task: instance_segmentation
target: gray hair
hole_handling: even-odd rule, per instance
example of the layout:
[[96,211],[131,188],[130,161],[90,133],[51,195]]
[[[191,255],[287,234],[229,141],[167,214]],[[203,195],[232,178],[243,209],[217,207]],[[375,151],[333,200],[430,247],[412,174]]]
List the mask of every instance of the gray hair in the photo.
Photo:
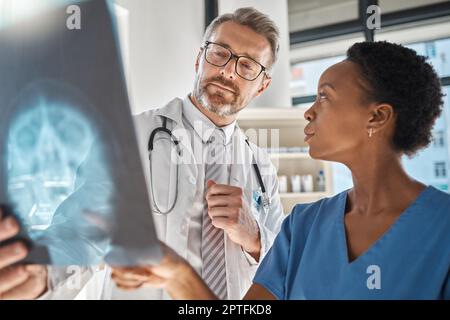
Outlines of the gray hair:
[[269,42],[271,49],[272,57],[269,69],[277,62],[279,47],[279,30],[275,23],[266,15],[251,7],[246,7],[244,8],[240,8],[231,13],[224,14],[217,17],[210,23],[206,30],[203,38],[203,42],[207,41],[213,33],[222,23],[230,21],[235,22],[241,25],[248,27],[257,33],[263,35]]

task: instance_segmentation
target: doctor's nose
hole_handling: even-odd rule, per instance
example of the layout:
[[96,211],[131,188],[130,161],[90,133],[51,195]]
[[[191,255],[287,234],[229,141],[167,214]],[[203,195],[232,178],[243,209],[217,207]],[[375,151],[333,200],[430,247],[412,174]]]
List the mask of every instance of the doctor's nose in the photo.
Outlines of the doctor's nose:
[[222,67],[221,68],[220,74],[224,77],[231,80],[235,80],[237,75],[236,76],[235,69],[236,59],[230,59],[226,65]]

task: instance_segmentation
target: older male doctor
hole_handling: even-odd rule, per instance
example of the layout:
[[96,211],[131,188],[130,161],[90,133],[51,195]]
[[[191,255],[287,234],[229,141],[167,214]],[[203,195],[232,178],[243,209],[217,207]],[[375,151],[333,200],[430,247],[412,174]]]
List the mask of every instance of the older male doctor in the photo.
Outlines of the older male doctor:
[[[276,171],[267,154],[248,141],[236,123],[237,114],[255,97],[261,95],[271,82],[270,71],[276,60],[278,48],[278,32],[274,23],[265,15],[252,8],[242,8],[231,14],[222,15],[215,19],[207,29],[195,63],[196,77],[193,91],[183,99],[174,99],[163,108],[152,110],[135,117],[138,138],[153,210],[153,215],[159,239],[166,243],[189,262],[220,298],[227,299],[240,299],[249,288],[259,262],[269,249],[278,231],[284,216],[279,197]],[[112,280],[110,267],[102,269],[91,269],[81,270],[67,279],[54,269],[42,273],[41,280],[48,275],[47,285],[43,286],[44,281],[35,281],[36,286],[27,286],[13,281],[0,271],[0,291],[0,298],[13,290],[18,298],[22,297],[16,287],[33,288],[34,295],[24,291],[24,296],[31,297],[70,299],[76,297],[78,292],[73,279],[84,285],[84,298],[165,299],[163,291],[141,286],[138,268],[112,270]],[[154,131],[153,140],[148,141]]]

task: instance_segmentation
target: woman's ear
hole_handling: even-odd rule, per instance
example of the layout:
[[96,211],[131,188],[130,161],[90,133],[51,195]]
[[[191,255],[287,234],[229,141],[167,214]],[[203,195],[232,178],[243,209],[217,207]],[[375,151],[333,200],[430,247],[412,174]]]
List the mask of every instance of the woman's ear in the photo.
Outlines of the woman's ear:
[[394,110],[392,106],[388,104],[381,104],[372,106],[370,112],[370,117],[367,126],[367,130],[370,136],[376,133],[385,129],[393,123],[395,116]]

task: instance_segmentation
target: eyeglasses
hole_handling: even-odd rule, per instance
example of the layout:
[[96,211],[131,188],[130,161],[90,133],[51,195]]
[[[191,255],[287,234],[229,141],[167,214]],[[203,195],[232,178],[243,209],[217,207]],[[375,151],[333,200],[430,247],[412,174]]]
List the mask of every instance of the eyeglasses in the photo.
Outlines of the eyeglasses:
[[235,70],[236,74],[245,80],[252,81],[258,78],[263,71],[267,77],[267,73],[265,72],[266,68],[258,62],[249,57],[245,56],[239,56],[232,53],[230,49],[220,44],[208,41],[205,41],[205,58],[207,62],[213,65],[218,67],[222,67],[226,65],[232,58],[236,59]]

